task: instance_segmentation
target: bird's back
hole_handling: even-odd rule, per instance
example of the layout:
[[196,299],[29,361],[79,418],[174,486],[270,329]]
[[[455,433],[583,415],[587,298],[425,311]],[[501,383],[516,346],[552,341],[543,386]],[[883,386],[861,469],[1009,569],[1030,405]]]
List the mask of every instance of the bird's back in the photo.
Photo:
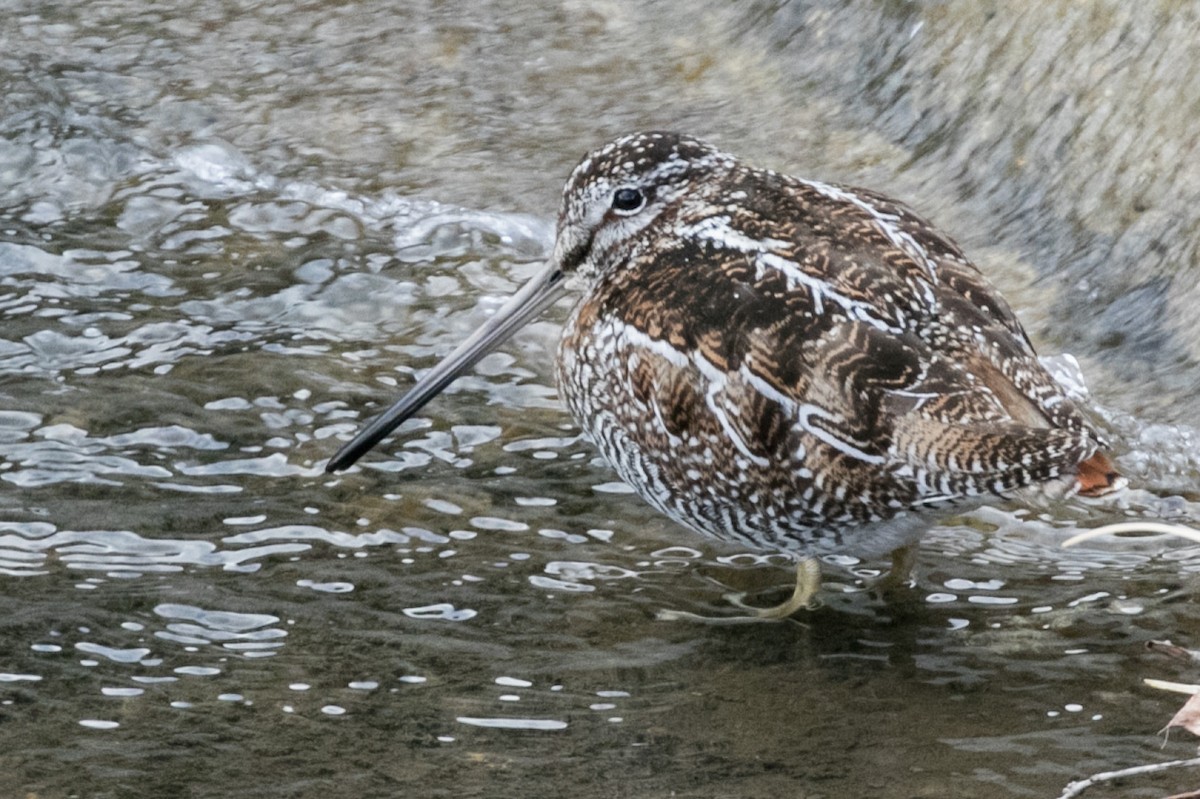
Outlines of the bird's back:
[[736,164],[680,199],[613,257],[573,314],[560,349],[560,379],[569,408],[625,479],[668,515],[702,532],[755,544],[807,549],[838,545],[839,530],[952,500],[1050,483],[1073,484],[1078,467],[1096,454],[1101,440],[1073,403],[1043,369],[1012,310],[952,241],[904,205],[871,192],[801,180]]

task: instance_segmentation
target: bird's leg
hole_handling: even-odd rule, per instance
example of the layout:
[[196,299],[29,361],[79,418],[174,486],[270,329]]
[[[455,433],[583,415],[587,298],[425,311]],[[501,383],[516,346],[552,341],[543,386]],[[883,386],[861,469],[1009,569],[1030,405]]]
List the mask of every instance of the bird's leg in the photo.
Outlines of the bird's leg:
[[907,586],[916,563],[919,552],[919,546],[915,543],[899,547],[890,553],[892,565],[887,573],[879,577],[866,581],[866,589],[886,593]]
[[744,610],[749,611],[749,615],[726,617],[710,617],[684,611],[668,610],[660,610],[657,614],[657,619],[675,621],[679,620],[696,621],[714,624],[734,624],[784,620],[803,610],[811,610],[816,606],[814,600],[821,586],[820,561],[814,557],[804,557],[797,563],[795,585],[792,595],[781,604],[767,608],[758,608],[747,605],[741,599],[741,594],[727,597],[731,603]]
[[795,584],[793,594],[781,604],[767,608],[753,608],[735,600],[738,606],[751,611],[758,620],[770,621],[785,619],[802,610],[811,610],[815,608],[815,597],[819,590],[822,582],[819,559],[812,557],[803,557],[797,562]]

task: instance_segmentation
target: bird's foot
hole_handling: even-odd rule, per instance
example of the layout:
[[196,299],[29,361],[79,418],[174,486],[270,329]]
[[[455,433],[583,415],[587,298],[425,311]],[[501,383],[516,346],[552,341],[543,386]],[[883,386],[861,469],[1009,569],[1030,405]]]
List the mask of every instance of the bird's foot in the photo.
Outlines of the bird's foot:
[[686,611],[666,609],[658,611],[655,618],[666,621],[688,621],[722,625],[767,622],[772,622],[788,619],[803,610],[812,610],[819,606],[816,597],[821,585],[820,561],[808,556],[797,563],[795,586],[792,595],[781,604],[766,608],[753,607],[744,602],[744,594],[727,595],[726,599],[732,604],[749,613],[739,616],[707,616]]
[[865,590],[885,595],[910,588],[913,584],[912,575],[919,552],[918,544],[909,544],[893,550],[890,555],[892,563],[891,568],[885,573],[877,577],[864,580]]

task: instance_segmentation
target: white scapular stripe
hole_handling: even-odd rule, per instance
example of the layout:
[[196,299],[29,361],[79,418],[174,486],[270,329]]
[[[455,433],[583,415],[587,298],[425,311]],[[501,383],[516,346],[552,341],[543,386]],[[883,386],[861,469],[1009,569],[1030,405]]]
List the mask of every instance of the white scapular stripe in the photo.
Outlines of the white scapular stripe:
[[932,280],[937,280],[936,265],[926,249],[916,242],[914,238],[897,224],[901,220],[897,215],[885,213],[857,194],[822,182],[810,180],[799,181],[812,188],[828,198],[849,203],[866,212],[874,221],[878,229],[896,246],[924,267]]
[[[813,300],[814,313],[823,314],[826,301],[840,306],[850,318],[865,322],[880,329],[896,332],[899,328],[878,317],[876,309],[868,303],[851,299],[835,291],[828,282],[803,271],[798,264],[772,251],[792,246],[789,242],[773,238],[755,239],[733,228],[729,215],[709,216],[680,230],[682,237],[714,244],[722,248],[755,255],[756,277],[761,279],[768,268],[784,274],[789,289],[806,288]],[[876,213],[877,218],[896,218]],[[923,252],[914,241],[912,246]]]
[[726,214],[706,217],[691,225],[686,226],[679,231],[682,237],[712,243],[722,248],[747,253],[756,253],[789,246],[789,242],[773,238],[755,239],[731,227],[731,217]]
[[[718,395],[726,389],[730,375],[695,351],[689,356],[664,341],[652,338],[643,331],[616,318],[608,317],[601,323],[619,343],[660,356],[676,367],[694,366],[709,384],[706,394],[706,405],[727,437],[742,455],[759,468],[769,466],[769,460],[753,452],[729,417],[726,408],[720,403]],[[843,454],[870,464],[881,464],[885,462],[884,456],[868,453],[854,442],[844,439],[813,423],[812,419],[821,419],[835,425],[844,421],[819,406],[799,403],[776,390],[743,364],[736,374],[754,390],[780,406],[786,416],[795,420],[795,426]],[[802,460],[805,453],[798,453],[797,457]]]
[[849,318],[869,324],[879,329],[891,332],[898,332],[902,329],[877,316],[877,309],[868,303],[852,299],[836,292],[827,281],[806,273],[794,262],[773,253],[761,253],[756,259],[756,277],[761,278],[766,269],[773,269],[783,274],[790,290],[802,285],[808,290],[813,299],[815,313],[821,315],[823,311],[826,300],[841,307]]
[[815,425],[811,422],[811,418],[819,418],[834,422],[838,422],[837,418],[818,406],[807,404],[799,405],[797,417],[797,423],[804,430],[823,442],[846,455],[873,464],[881,464],[885,462],[885,457],[868,453],[852,444]]
[[770,465],[768,459],[754,453],[728,417],[726,410],[719,401],[718,396],[725,388],[728,381],[728,375],[698,353],[687,354],[676,349],[667,342],[651,337],[641,330],[618,319],[609,316],[600,324],[612,331],[615,339],[627,346],[641,349],[659,356],[676,367],[695,366],[709,383],[706,393],[706,405],[717,421],[726,437],[730,440],[742,455],[760,468]]

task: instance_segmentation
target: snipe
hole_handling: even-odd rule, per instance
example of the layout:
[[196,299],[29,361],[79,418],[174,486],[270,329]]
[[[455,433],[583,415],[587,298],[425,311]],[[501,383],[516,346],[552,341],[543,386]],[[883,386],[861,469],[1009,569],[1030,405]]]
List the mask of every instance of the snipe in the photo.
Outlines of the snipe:
[[574,285],[582,290],[559,343],[558,380],[570,413],[618,473],[650,504],[693,531],[757,549],[793,552],[800,557],[796,595],[766,617],[782,617],[807,604],[819,581],[812,557],[831,552],[872,555],[902,550],[918,537],[928,511],[957,502],[1032,490],[1098,495],[1121,481],[1103,452],[1102,438],[1042,366],[1013,311],[951,239],[905,205],[872,191],[811,181],[757,168],[690,136],[651,131],[624,136],[585,156],[565,185],[553,253],[545,267],[473,335],[328,461],[327,472],[346,468],[465,370]]

